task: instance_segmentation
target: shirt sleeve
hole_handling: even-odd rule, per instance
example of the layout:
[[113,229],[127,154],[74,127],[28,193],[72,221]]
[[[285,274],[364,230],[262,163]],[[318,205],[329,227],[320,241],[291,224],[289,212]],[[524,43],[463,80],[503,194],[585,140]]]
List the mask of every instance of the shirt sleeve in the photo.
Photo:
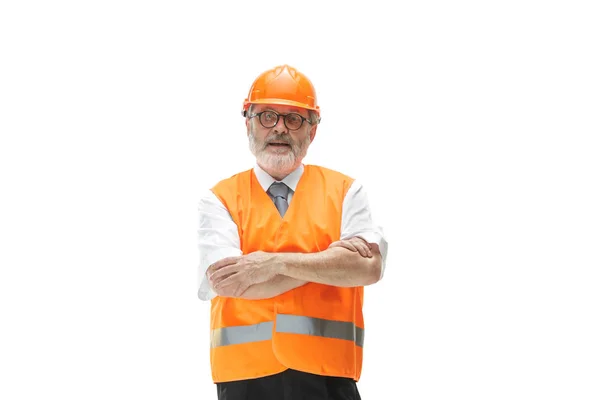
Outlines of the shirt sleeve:
[[219,199],[216,197],[212,191],[208,191],[200,200],[198,204],[199,223],[198,228],[198,246],[200,257],[198,269],[198,298],[205,301],[215,298],[216,294],[210,287],[206,275],[207,268],[213,263],[226,257],[243,255],[242,254],[238,229],[229,212]]
[[382,258],[382,263],[381,278],[385,270],[387,255],[388,243],[381,226],[377,225],[373,219],[366,191],[362,184],[355,180],[348,191],[344,199],[342,210],[341,240],[348,239],[352,237],[360,237],[370,243],[378,245]]

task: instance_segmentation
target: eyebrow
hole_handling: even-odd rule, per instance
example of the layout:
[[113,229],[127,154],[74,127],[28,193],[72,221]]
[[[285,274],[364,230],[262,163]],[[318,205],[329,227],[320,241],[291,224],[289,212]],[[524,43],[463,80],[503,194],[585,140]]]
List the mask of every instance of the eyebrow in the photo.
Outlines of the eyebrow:
[[[302,115],[301,110],[302,109],[292,109],[285,112],[283,113],[285,114],[290,113],[294,113]],[[282,113],[272,108],[267,106],[267,107],[261,110],[262,111],[270,111],[278,113]]]

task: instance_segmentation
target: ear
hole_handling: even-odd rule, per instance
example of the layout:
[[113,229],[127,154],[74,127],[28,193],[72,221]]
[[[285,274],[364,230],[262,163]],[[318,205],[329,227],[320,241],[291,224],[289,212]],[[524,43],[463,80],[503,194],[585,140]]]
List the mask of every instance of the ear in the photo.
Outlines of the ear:
[[318,125],[313,125],[309,133],[310,137],[310,142],[312,143],[316,135],[316,133]]
[[245,123],[247,130],[247,135],[251,134],[250,133],[250,119],[248,118],[245,119]]

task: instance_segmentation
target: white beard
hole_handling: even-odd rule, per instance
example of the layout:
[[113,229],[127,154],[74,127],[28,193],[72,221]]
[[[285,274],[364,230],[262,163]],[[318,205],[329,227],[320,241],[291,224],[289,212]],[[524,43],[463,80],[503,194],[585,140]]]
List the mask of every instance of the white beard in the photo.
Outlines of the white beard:
[[258,163],[268,169],[271,169],[282,174],[288,174],[298,167],[302,160],[306,156],[310,141],[310,136],[308,133],[305,139],[298,143],[294,143],[288,135],[285,140],[290,144],[291,151],[280,154],[269,153],[266,149],[266,143],[272,140],[276,137],[280,137],[283,135],[271,135],[266,138],[264,142],[259,142],[251,131],[249,134],[249,147],[252,153],[256,158]]

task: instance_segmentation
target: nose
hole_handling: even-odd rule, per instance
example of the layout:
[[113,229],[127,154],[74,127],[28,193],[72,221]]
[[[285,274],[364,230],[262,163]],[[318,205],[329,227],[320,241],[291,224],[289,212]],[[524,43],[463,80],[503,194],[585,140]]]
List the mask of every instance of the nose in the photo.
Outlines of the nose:
[[284,117],[280,116],[278,120],[276,125],[273,127],[273,131],[276,133],[281,133],[288,132],[288,128],[285,126]]

